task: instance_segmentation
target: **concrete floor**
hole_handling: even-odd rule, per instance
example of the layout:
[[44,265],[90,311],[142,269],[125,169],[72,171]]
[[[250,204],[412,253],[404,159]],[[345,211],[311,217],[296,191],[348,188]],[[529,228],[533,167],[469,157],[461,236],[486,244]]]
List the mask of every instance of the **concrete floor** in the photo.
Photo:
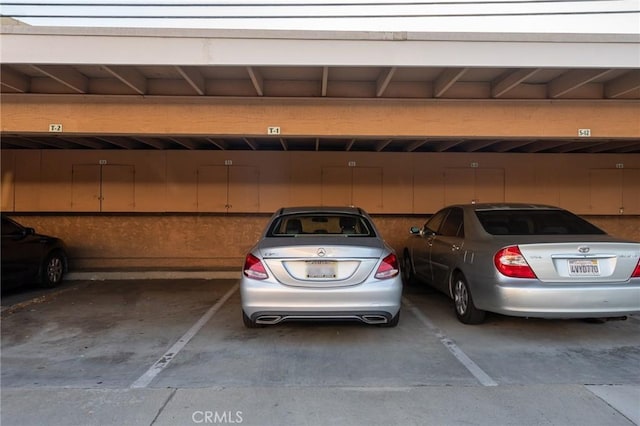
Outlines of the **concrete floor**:
[[537,320],[490,315],[483,326],[465,326],[456,321],[451,301],[425,288],[405,289],[401,322],[397,328],[387,329],[353,323],[288,323],[250,331],[242,325],[236,279],[173,279],[165,280],[77,281],[52,291],[25,291],[2,296],[2,401],[1,420],[3,425],[128,425],[237,424],[257,425],[396,424],[470,424],[627,425],[640,423],[640,321],[637,317],[597,324],[576,320]]

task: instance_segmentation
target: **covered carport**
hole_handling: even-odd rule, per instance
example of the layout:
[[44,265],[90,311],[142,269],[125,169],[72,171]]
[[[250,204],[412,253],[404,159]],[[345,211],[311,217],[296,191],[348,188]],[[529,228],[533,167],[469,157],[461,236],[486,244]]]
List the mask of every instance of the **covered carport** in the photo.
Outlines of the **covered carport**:
[[372,213],[388,242],[400,249],[408,229],[445,205],[464,202],[533,202],[557,205],[579,213],[614,234],[640,240],[640,37],[633,35],[261,31],[36,27],[8,25],[2,27],[2,210],[43,232],[60,236],[69,244],[72,268],[211,268],[240,266],[245,253],[258,236],[270,213],[284,205],[359,205]]
[[408,229],[448,203],[503,201],[541,202],[565,206],[616,234],[640,240],[640,62],[637,36],[283,32],[7,27],[1,33],[2,210],[27,225],[66,239],[73,269],[122,273],[116,280],[70,280],[54,290],[28,289],[2,297],[2,425],[23,425],[328,424],[637,424],[640,368],[639,319],[632,313],[626,321],[545,320],[492,315],[484,326],[470,327],[456,321],[451,300],[424,285],[404,287],[400,326],[390,329],[351,323],[289,323],[261,329],[245,329],[240,318],[239,265],[273,210],[285,204],[358,204],[369,210],[389,242],[400,249]]

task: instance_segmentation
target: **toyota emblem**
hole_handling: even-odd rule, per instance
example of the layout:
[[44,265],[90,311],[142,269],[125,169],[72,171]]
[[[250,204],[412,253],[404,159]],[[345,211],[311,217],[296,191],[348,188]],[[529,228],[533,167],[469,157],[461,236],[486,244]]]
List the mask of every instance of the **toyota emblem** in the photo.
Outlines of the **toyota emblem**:
[[585,254],[589,252],[590,250],[590,248],[586,246],[580,246],[578,249],[578,250],[580,253]]
[[323,248],[319,248],[317,251],[317,255],[320,257],[324,257],[326,254],[326,250]]

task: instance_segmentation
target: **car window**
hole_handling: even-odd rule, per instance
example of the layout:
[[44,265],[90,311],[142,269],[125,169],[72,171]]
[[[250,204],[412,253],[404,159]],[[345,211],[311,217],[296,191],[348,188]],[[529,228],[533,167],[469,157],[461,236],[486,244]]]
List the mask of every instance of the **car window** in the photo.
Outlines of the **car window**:
[[278,218],[274,221],[267,234],[268,237],[320,235],[338,235],[362,237],[370,237],[375,236],[373,229],[366,218],[356,215],[331,213],[311,214],[296,214],[286,215]]
[[445,218],[449,211],[449,209],[445,209],[440,211],[435,214],[425,223],[424,228],[425,233],[438,233],[440,227]]
[[463,215],[463,210],[459,208],[452,208],[444,221],[440,227],[439,234],[445,236],[454,236],[462,237],[464,236]]
[[565,210],[556,209],[542,210],[529,210],[525,209],[519,210],[493,210],[475,211],[477,216],[486,232],[493,235],[582,235],[605,234],[605,232],[583,219]]

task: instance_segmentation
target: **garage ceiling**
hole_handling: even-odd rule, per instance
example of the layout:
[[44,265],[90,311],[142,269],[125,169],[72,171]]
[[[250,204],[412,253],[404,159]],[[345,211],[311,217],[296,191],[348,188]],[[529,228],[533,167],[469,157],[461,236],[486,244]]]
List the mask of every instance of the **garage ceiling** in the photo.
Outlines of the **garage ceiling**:
[[[292,43],[301,40],[288,34],[245,36],[233,32],[238,52],[234,52],[227,36],[204,37],[199,34],[162,35],[167,42],[190,40],[212,43],[229,43],[223,50],[217,44],[209,49],[196,45],[192,59],[178,59],[173,63],[155,49],[156,34],[85,32],[81,30],[11,29],[3,28],[3,37],[21,35],[25,50],[32,44],[41,48],[41,52],[20,51],[10,43],[3,51],[0,79],[2,93],[15,93],[23,95],[143,97],[183,98],[188,97],[263,98],[348,99],[419,99],[436,101],[440,99],[554,101],[571,100],[639,102],[640,98],[640,71],[634,58],[627,64],[621,56],[620,44],[624,49],[638,47],[638,40],[628,37],[621,43],[614,37],[598,39],[579,37],[560,39],[525,36],[515,39],[493,36],[481,41],[469,37],[423,37],[404,34],[388,36],[332,36],[328,43],[340,42],[334,50],[319,50],[318,35],[302,40],[306,46],[294,45],[305,54],[296,57],[292,51],[288,61],[277,58],[288,45],[277,44],[273,60],[264,59],[254,41]],[[335,139],[319,137],[291,138],[287,137],[239,138],[168,135],[150,137],[118,135],[82,135],[2,134],[2,148],[35,149],[146,149],[371,151],[378,152],[471,152],[640,153],[640,139],[581,138],[557,140],[521,139],[473,139],[439,138],[377,140],[368,138]],[[23,38],[34,34],[61,38],[74,52],[59,51],[53,62],[42,43],[45,39]],[[604,47],[611,57],[590,62],[565,57],[570,54],[577,56],[583,46],[594,46],[594,52]],[[430,56],[451,47],[451,43],[465,48],[458,53],[467,57],[465,62],[453,56],[441,64]],[[119,54],[117,49],[129,46],[135,51],[135,43],[147,41],[150,50],[132,64],[131,52]],[[531,60],[523,53],[519,61],[528,66],[515,66],[518,60],[510,57],[520,43],[542,59]],[[97,37],[93,46],[81,45],[83,34]],[[411,49],[395,49],[398,41],[415,41]],[[349,58],[339,51],[346,44],[358,59]],[[486,54],[471,59],[473,52],[484,50]],[[227,52],[221,57],[210,58],[219,51]],[[105,46],[104,52],[96,52],[96,47]],[[118,46],[108,47],[114,39]],[[315,55],[307,50],[317,48]]]

